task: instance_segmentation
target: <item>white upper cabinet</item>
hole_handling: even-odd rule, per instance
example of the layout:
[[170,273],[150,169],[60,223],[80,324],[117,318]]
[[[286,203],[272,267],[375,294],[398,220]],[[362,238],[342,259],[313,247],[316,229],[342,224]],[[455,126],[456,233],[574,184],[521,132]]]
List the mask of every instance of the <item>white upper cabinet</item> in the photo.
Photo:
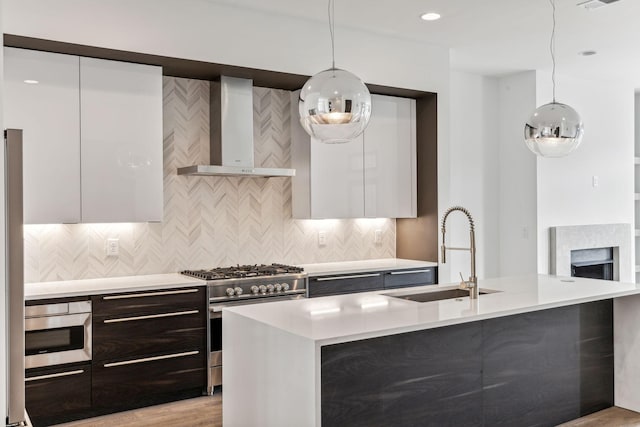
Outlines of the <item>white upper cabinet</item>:
[[80,184],[80,156],[79,57],[12,48],[4,48],[4,113],[5,127],[23,129],[24,223],[29,224],[58,223],[76,223],[81,221]]
[[417,196],[416,145],[415,100],[411,99],[377,95],[372,95],[372,116],[364,134],[364,161],[365,217],[398,218],[409,218],[417,216]]
[[363,138],[361,134],[359,137],[347,143],[337,144],[326,144],[312,139],[310,145],[310,157],[311,161],[310,174],[310,207],[312,218],[358,218],[364,216],[364,180],[362,156],[363,148]]
[[82,217],[84,222],[128,222],[161,221],[163,209],[162,130],[162,75],[159,67],[82,57],[80,61],[81,127],[82,150],[81,157],[82,179]]
[[[162,220],[163,204],[162,129],[162,75],[160,67],[126,63],[5,47],[5,87],[4,106],[6,127],[24,129],[24,212],[26,224],[45,223],[145,222]],[[24,81],[38,81],[30,85]]]
[[292,217],[302,219],[378,217],[395,218],[417,217],[416,188],[416,143],[415,100],[377,95],[372,95],[372,116],[369,124],[362,135],[349,143],[341,144],[325,144],[311,139],[300,125],[297,104],[298,92],[294,92],[291,99],[292,133],[292,165],[296,170],[296,175],[292,180]]

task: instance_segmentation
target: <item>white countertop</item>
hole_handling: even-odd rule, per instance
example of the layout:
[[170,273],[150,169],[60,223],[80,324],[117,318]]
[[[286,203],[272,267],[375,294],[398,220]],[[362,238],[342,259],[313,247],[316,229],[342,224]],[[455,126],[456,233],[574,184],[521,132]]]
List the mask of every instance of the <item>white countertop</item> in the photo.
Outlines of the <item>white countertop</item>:
[[325,263],[306,264],[298,265],[311,277],[325,275],[345,274],[369,271],[379,271],[418,268],[437,267],[438,264],[434,262],[411,260],[395,258],[389,258],[385,259],[377,259],[357,261],[329,262]]
[[481,295],[478,300],[472,300],[468,297],[423,303],[390,297],[383,294],[404,295],[449,289],[458,285],[437,285],[407,288],[392,291],[388,290],[264,304],[247,305],[223,310],[228,311],[313,341],[320,345],[325,345],[437,327],[594,301],[631,295],[640,293],[640,286],[635,284],[567,277],[540,275],[480,280],[480,287],[503,292]]
[[25,284],[25,300],[32,300],[58,298],[124,292],[139,291],[153,289],[161,289],[199,285],[205,285],[204,281],[179,274],[174,273],[170,274],[161,274],[89,279],[30,283]]

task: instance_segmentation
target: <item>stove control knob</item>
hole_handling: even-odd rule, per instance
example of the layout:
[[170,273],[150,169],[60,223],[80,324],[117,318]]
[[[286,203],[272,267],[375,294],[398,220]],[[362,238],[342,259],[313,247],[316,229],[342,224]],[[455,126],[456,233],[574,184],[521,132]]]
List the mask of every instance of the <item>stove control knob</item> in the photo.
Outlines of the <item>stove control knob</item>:
[[272,284],[268,284],[267,287],[267,289],[269,293],[273,293],[274,291],[274,285]]
[[282,290],[285,291],[289,290],[289,285],[286,283],[282,283]]
[[227,288],[226,290],[226,294],[229,296],[234,296],[235,292],[233,288]]
[[258,286],[254,285],[250,288],[252,294],[258,294],[259,290]]
[[277,284],[276,282],[275,287],[276,292],[278,292],[282,291],[282,285],[278,283]]
[[265,294],[267,289],[265,285],[260,285],[259,287],[260,293],[261,293]]
[[236,295],[238,296],[241,295],[243,292],[242,288],[238,287],[237,287],[234,288],[235,294]]

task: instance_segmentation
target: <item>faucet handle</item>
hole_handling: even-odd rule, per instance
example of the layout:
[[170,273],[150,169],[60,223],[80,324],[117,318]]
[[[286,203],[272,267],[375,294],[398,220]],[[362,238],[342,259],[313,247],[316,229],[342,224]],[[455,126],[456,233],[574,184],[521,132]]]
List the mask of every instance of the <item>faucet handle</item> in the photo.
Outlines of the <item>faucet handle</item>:
[[478,286],[477,285],[477,284],[473,277],[470,277],[468,281],[463,278],[461,271],[460,273],[461,281],[459,285],[459,289],[468,290],[470,290]]
[[461,272],[459,273],[461,280],[459,287],[461,289],[468,289],[469,285],[467,281],[466,282]]

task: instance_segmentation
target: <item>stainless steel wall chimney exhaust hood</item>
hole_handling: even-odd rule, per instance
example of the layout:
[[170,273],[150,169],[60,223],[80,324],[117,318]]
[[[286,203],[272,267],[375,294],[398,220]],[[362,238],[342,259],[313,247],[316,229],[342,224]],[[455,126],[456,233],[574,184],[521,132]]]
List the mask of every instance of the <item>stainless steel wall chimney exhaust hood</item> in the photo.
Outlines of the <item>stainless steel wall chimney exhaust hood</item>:
[[219,82],[211,82],[210,109],[210,165],[196,165],[178,168],[178,175],[205,176],[286,177],[295,175],[295,169],[277,168],[254,168],[253,133],[253,103],[252,80],[222,76]]

